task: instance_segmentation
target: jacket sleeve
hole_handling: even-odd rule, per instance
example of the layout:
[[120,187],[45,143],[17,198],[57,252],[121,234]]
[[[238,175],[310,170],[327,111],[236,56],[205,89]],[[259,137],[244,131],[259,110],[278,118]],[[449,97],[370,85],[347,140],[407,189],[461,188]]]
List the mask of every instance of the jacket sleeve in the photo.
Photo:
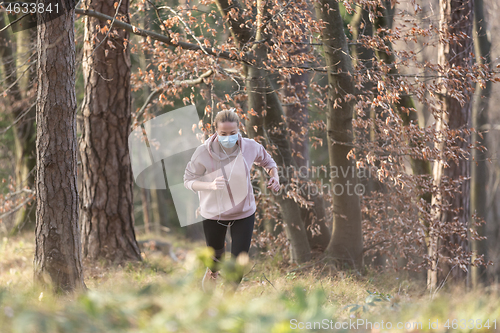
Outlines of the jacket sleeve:
[[205,174],[206,170],[205,166],[200,162],[199,155],[199,150],[196,150],[191,159],[188,163],[186,167],[183,179],[184,179],[184,186],[192,191],[196,193],[196,191],[191,187],[194,181],[198,180]]
[[257,155],[254,162],[257,165],[263,167],[266,171],[268,174],[274,166],[277,168],[277,164],[271,156],[260,143],[256,143],[258,144]]

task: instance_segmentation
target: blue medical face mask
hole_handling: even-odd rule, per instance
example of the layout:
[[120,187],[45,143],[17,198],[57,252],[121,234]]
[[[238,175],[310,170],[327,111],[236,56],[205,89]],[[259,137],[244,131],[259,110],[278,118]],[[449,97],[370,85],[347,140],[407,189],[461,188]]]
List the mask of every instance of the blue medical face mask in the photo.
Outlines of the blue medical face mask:
[[238,133],[235,133],[237,134],[226,136],[218,136],[218,140],[223,147],[226,148],[232,148],[236,143],[238,139]]

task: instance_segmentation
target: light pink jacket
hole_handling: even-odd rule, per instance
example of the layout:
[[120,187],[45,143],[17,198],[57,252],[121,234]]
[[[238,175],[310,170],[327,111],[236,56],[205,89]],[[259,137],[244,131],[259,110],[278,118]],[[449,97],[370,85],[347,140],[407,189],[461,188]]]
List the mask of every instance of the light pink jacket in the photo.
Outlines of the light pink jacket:
[[252,139],[244,138],[239,133],[237,142],[238,148],[232,153],[227,155],[221,148],[215,133],[196,149],[190,161],[186,167],[184,177],[184,186],[193,191],[192,185],[195,180],[208,182],[212,182],[216,177],[223,176],[227,181],[225,190],[210,190],[198,191],[200,202],[200,213],[203,218],[216,220],[227,221],[245,218],[253,214],[256,210],[255,200],[249,172],[253,163],[264,168],[269,173],[272,168],[277,166],[274,160],[261,144]]

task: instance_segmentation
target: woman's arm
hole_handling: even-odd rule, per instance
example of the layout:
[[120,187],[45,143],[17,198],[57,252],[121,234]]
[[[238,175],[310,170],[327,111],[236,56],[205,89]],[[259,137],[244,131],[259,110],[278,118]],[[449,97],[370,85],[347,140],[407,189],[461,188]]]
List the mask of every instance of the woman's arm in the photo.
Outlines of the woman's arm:
[[258,147],[258,151],[254,163],[264,168],[271,177],[268,184],[267,188],[271,188],[275,192],[279,191],[280,187],[279,181],[279,177],[276,163],[271,156],[265,149],[261,144],[257,143]]
[[194,181],[193,181],[191,185],[192,189],[195,191],[199,191],[210,190],[210,186],[211,184],[210,182]]
[[268,183],[268,184],[267,188],[271,188],[272,190],[276,192],[279,191],[279,190],[281,186],[279,182],[279,176],[278,172],[277,167],[272,167],[269,173],[269,174],[271,177]]
[[191,185],[192,189],[195,191],[199,191],[223,189],[225,184],[225,181],[222,175],[221,177],[218,177],[212,182],[194,181]]
[[269,174],[272,178],[273,177],[280,179],[279,178],[277,167],[274,167],[270,170]]

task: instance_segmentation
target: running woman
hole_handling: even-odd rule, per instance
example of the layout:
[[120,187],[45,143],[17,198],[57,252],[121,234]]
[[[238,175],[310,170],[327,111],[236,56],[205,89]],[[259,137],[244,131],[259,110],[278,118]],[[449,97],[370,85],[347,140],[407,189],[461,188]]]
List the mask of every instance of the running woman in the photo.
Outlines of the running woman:
[[[251,167],[253,163],[264,168],[270,176],[267,187],[276,192],[280,189],[279,177],[276,163],[270,155],[261,144],[252,139],[243,138],[239,132],[240,121],[238,115],[232,110],[219,111],[215,118],[214,123],[216,132],[197,148],[186,167],[184,177],[184,184],[186,188],[198,193],[200,201],[200,213],[203,218],[202,222],[207,246],[215,250],[213,272],[208,266],[202,282],[203,291],[214,288],[219,274],[219,268],[218,263],[225,252],[225,240],[227,228],[230,228],[231,240],[231,255],[235,258],[242,252],[248,253],[253,233],[256,207],[250,175]],[[236,284],[241,283],[241,275]]]

